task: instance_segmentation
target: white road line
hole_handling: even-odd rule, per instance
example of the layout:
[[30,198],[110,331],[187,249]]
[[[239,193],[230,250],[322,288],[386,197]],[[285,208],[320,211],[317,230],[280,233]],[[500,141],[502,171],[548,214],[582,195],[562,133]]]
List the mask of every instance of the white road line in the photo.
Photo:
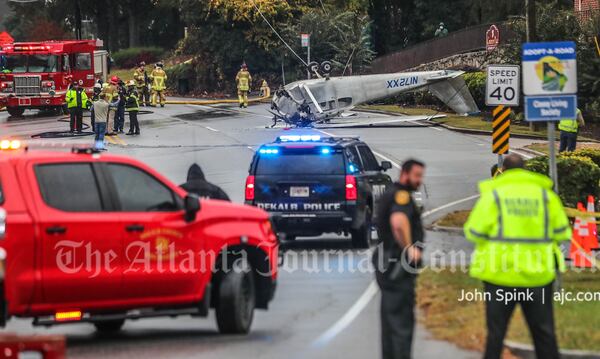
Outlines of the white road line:
[[399,169],[401,169],[401,166],[397,163],[389,158],[375,151],[372,151],[375,155],[386,161],[392,162],[390,163],[395,167]]
[[205,128],[211,131],[216,132],[220,132],[220,131],[211,127],[207,126]]
[[337,322],[314,341],[310,346],[317,348],[324,347],[334,338],[347,327],[351,324],[351,323],[362,311],[379,291],[379,290],[375,281],[372,281],[360,297],[344,315]]
[[[371,281],[369,285],[359,298],[341,318],[328,329],[319,336],[316,340],[311,343],[311,347],[316,348],[321,348],[327,345],[339,334],[343,331],[357,318],[379,291],[375,281]],[[479,197],[479,195],[474,195],[447,204],[423,213],[423,218],[442,210],[453,206]]]

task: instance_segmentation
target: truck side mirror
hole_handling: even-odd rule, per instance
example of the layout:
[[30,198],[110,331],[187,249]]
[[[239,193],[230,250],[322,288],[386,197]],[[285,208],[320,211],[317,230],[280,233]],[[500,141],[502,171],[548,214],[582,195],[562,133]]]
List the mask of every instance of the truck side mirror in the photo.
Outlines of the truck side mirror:
[[194,194],[188,194],[184,200],[185,218],[186,222],[191,222],[195,220],[197,212],[199,212],[201,207],[200,200],[198,196]]
[[382,161],[380,166],[381,170],[386,171],[392,168],[392,163],[388,161]]

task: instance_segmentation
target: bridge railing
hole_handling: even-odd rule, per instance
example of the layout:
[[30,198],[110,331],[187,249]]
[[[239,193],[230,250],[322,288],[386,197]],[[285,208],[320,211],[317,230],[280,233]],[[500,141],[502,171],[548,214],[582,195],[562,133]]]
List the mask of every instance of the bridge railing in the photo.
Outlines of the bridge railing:
[[[486,48],[486,32],[489,28],[491,24],[484,24],[452,32],[446,36],[425,41],[407,48],[376,58],[371,65],[371,73],[384,73],[399,72],[458,54],[479,51]],[[506,24],[496,24],[500,31],[500,44],[504,43],[514,36],[513,33]]]

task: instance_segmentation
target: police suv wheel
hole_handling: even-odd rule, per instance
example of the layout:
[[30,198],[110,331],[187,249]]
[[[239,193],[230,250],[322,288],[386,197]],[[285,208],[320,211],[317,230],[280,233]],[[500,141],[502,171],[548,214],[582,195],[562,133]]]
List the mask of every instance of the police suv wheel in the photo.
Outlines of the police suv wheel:
[[95,322],[94,325],[97,331],[101,334],[113,334],[120,331],[124,324],[125,320],[123,319],[119,319],[115,320],[111,320],[107,321]]
[[252,323],[255,306],[255,291],[253,274],[250,267],[244,260],[238,259],[232,269],[223,274],[219,286],[218,297],[218,303],[216,307],[216,317],[217,323],[220,333],[225,334],[244,334],[248,333]]
[[368,249],[372,239],[371,238],[372,234],[371,217],[370,210],[367,210],[365,222],[361,227],[357,229],[353,229],[350,231],[351,235],[352,243],[353,248],[360,249]]

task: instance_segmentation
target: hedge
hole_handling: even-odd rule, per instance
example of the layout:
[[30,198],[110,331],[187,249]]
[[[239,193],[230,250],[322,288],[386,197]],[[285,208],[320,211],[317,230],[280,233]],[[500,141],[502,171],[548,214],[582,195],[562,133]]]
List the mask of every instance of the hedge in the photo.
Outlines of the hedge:
[[486,107],[485,103],[486,81],[486,73],[482,72],[474,72],[470,73],[467,73],[463,76],[466,84],[473,98],[480,109],[484,109]]
[[116,65],[121,68],[131,68],[136,67],[139,63],[143,61],[147,64],[158,62],[164,54],[165,50],[161,48],[157,47],[140,47],[136,48],[130,48],[118,51],[111,55],[114,60]]
[[[573,153],[564,153],[557,157],[557,162],[559,189],[559,194],[565,206],[575,207],[578,202],[585,202],[588,195],[593,195],[597,198],[600,193],[600,168],[597,161],[600,160],[600,151],[588,150],[581,150]],[[540,156],[527,161],[526,168],[534,172],[549,175],[548,156]],[[596,160],[591,160],[592,156]]]

